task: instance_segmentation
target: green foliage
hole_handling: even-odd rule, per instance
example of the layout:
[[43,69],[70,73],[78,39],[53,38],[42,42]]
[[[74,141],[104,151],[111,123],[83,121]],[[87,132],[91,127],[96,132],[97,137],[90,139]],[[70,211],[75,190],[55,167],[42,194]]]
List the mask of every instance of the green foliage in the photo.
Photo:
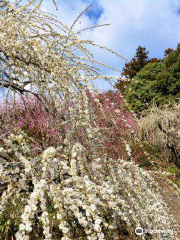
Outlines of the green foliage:
[[[174,179],[173,180],[174,184],[176,184],[179,189],[180,187],[180,171],[179,167],[173,166],[174,167],[170,167],[169,170],[170,173],[174,174]],[[180,198],[180,195],[179,196]]]
[[174,101],[180,99],[180,46],[179,44],[176,50],[165,57],[163,61],[159,62],[148,63],[137,75],[135,78],[127,88],[125,92],[125,96],[127,100],[135,112],[140,112],[150,107],[154,102],[158,106],[168,103],[170,101]]
[[178,168],[174,166],[170,168],[169,171],[170,172],[174,174],[178,173],[180,171],[179,168]]
[[[127,78],[132,80],[142,68],[148,64],[148,63],[159,62],[160,60],[156,58],[149,59],[148,54],[149,56],[149,51],[147,51],[145,47],[143,47],[139,46],[136,50],[136,54],[135,55],[132,59],[131,61],[126,63],[125,66],[122,71],[122,76],[126,77]],[[126,87],[132,82],[130,81],[125,81],[119,80],[117,84],[116,83],[116,88],[120,90],[123,94]]]
[[142,155],[139,159],[139,166],[144,168],[148,168],[148,169],[153,166],[152,165],[151,161],[143,156]]
[[174,52],[174,49],[170,48],[166,49],[165,48],[164,55],[165,57]]

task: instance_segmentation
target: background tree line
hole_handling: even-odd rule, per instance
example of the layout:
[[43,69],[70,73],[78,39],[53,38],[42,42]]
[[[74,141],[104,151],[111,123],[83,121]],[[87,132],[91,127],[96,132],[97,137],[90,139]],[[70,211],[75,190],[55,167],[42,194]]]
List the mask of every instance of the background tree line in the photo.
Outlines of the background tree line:
[[139,46],[136,51],[135,55],[130,62],[126,63],[124,67],[121,75],[127,78],[131,81],[125,81],[119,80],[116,86],[124,95],[126,99],[132,108],[137,114],[147,109],[154,104],[158,106],[164,105],[170,101],[176,102],[179,101],[180,95],[180,45],[179,43],[176,50],[169,48],[164,51],[164,58],[162,59],[153,58],[149,59],[149,53],[145,47]]

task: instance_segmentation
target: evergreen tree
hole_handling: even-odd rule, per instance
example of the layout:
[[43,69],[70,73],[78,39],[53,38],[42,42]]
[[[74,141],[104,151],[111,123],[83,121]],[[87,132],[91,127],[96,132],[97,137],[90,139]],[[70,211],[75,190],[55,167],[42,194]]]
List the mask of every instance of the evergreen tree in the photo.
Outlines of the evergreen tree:
[[174,49],[170,48],[166,49],[165,48],[164,55],[165,57],[174,52]]
[[138,72],[148,63],[148,56],[149,52],[147,51],[145,47],[143,47],[139,46],[136,51],[136,53],[135,55],[130,62],[125,64],[125,68],[124,66],[122,73],[122,76],[124,76],[131,79],[135,77]]
[[178,101],[180,98],[180,43],[176,50],[168,54],[161,62],[157,62],[149,63],[137,74],[134,81],[130,83],[125,92],[125,96],[127,100],[136,112],[140,112],[150,107],[154,102],[158,106],[162,105],[170,101]]
[[[149,63],[157,62],[161,61],[159,59],[155,58],[149,59],[148,54],[149,56],[149,51],[147,51],[145,47],[143,47],[139,46],[136,50],[136,54],[135,55],[130,62],[126,63],[125,66],[122,71],[122,75],[130,80],[132,80],[143,67]],[[126,88],[130,83],[131,81],[124,80],[120,79],[116,85],[116,87],[121,93],[125,93],[124,92]]]

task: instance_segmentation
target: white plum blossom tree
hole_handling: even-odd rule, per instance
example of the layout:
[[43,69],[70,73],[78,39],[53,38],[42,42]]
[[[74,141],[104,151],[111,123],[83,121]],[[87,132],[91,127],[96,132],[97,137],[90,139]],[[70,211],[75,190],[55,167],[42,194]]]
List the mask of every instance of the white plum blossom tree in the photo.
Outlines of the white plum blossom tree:
[[[41,11],[42,0],[29,0],[25,4],[21,1],[6,1],[0,1],[0,69],[1,73],[0,84],[3,88],[8,88],[8,91],[16,93],[14,97],[18,94],[24,99],[23,94],[28,93],[33,95],[40,101],[42,108],[55,118],[56,128],[61,134],[61,128],[66,127],[65,136],[62,136],[61,143],[57,146],[46,145],[46,149],[38,149],[33,138],[19,129],[12,130],[11,134],[0,132],[0,218],[1,228],[0,233],[1,239],[15,239],[19,240],[38,239],[60,239],[64,240],[77,239],[102,240],[135,238],[134,231],[137,226],[146,229],[159,229],[164,230],[169,229],[174,232],[143,234],[141,239],[178,239],[176,224],[170,214],[159,192],[158,187],[151,175],[132,162],[120,159],[116,161],[109,157],[105,150],[103,143],[105,137],[102,133],[103,127],[96,125],[96,114],[90,103],[90,96],[102,115],[106,115],[96,95],[97,91],[92,87],[91,82],[99,78],[110,79],[110,77],[102,76],[97,66],[107,66],[95,60],[87,46],[92,45],[99,47],[91,41],[79,39],[74,29],[75,22],[70,29],[50,14]],[[131,156],[130,146],[126,143],[127,155]],[[103,48],[113,53],[111,49]]]

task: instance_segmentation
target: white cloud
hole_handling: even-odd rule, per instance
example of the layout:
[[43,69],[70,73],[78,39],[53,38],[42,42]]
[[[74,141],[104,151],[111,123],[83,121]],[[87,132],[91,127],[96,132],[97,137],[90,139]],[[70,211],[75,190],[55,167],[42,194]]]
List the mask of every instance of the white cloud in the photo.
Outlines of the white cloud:
[[162,57],[164,48],[169,47],[175,47],[180,39],[180,15],[177,14],[177,9],[180,8],[180,1],[166,0],[127,0],[118,0],[120,1],[112,0],[98,0],[104,9],[104,13],[99,20],[99,22],[110,22],[112,25],[112,27],[100,33],[101,36],[98,36],[98,33],[95,34],[97,39],[101,39],[106,38],[106,44],[122,52],[122,54],[130,58],[131,58],[134,53],[135,48],[139,45],[142,45],[148,48],[153,55],[158,57]]
[[[135,49],[140,45],[146,47],[150,52],[150,57],[163,57],[164,50],[169,47],[175,48],[180,40],[180,14],[177,13],[180,8],[180,0],[104,0],[99,0],[98,3],[103,8],[103,12],[97,22],[99,24],[108,23],[112,26],[99,29],[99,28],[93,30],[85,33],[84,37],[93,40],[97,43],[111,48],[129,59],[131,59],[135,53]],[[70,26],[79,13],[90,3],[94,1],[86,0],[58,0],[59,11],[57,13],[51,1],[46,1],[43,5],[43,9],[51,12],[58,16],[58,18],[66,24]],[[96,57],[100,60],[117,68],[122,69],[125,62],[107,53],[103,53],[98,50],[94,51]],[[77,25],[81,27],[93,25],[94,22],[93,18],[89,19],[86,14],[81,20],[81,24]],[[113,71],[107,70],[103,70],[104,73],[113,75]]]

